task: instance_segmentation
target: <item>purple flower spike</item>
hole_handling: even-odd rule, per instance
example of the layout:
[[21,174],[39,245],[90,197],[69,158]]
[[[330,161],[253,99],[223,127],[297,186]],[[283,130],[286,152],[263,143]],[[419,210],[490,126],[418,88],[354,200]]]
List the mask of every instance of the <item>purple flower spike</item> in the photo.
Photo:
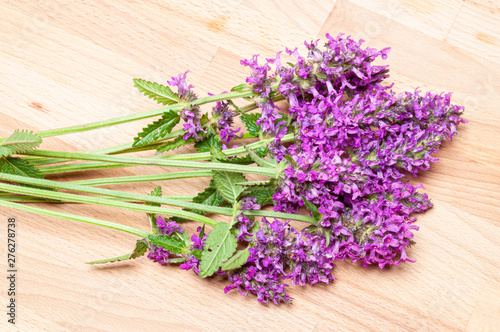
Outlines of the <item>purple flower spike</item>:
[[178,90],[178,94],[181,100],[188,101],[190,101],[196,99],[196,98],[195,94],[194,94],[191,89],[195,87],[194,86],[190,84],[188,85],[186,81],[186,76],[189,71],[180,74],[176,77],[172,77],[172,81],[168,81],[169,85],[173,87],[176,86]]

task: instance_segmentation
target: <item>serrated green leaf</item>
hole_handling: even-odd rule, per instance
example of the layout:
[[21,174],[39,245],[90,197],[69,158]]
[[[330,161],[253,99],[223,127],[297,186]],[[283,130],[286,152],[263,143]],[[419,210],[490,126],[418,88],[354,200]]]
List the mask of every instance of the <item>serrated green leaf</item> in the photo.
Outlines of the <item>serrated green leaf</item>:
[[184,140],[182,136],[180,136],[175,139],[167,142],[158,147],[156,153],[158,154],[172,150],[173,150],[182,146],[187,145],[195,141],[194,137],[190,137],[186,140]]
[[225,200],[216,190],[213,186],[208,186],[204,191],[200,193],[192,199],[192,202],[211,206],[221,206],[225,201]]
[[243,186],[238,184],[239,183],[247,182],[246,178],[242,174],[238,173],[223,171],[213,171],[214,175],[213,177],[217,191],[228,201],[234,204],[238,199],[240,195],[244,190]]
[[0,172],[10,174],[28,177],[35,178],[43,178],[44,176],[40,171],[26,161],[20,158],[12,157],[0,157]]
[[177,237],[170,236],[166,235],[149,235],[147,238],[151,243],[159,247],[161,247],[173,253],[179,254],[184,252],[188,252],[189,250],[183,240],[182,240]]
[[[161,197],[162,195],[162,190],[161,186],[156,186],[152,191],[150,195],[153,196],[157,197]],[[148,203],[151,204],[153,206],[160,206],[160,204],[158,203]]]
[[197,152],[210,152],[212,147],[213,146],[214,146],[219,149],[222,150],[222,144],[218,138],[214,135],[211,135],[195,143],[194,146]]
[[210,276],[219,269],[226,260],[232,256],[236,249],[237,245],[237,239],[231,231],[231,225],[226,223],[221,222],[216,224],[213,230],[208,235],[201,259],[200,266],[200,272],[199,276],[202,277]]
[[178,103],[179,99],[178,95],[173,92],[170,87],[162,85],[157,83],[144,80],[140,79],[134,79],[135,86],[146,96],[156,101],[157,103],[165,105],[172,105]]
[[262,167],[269,167],[274,169],[277,165],[276,161],[273,159],[266,160],[257,155],[254,151],[249,148],[247,147],[249,146],[244,145],[244,147],[249,155],[255,162],[258,165]]
[[255,137],[259,136],[260,126],[256,124],[257,120],[261,117],[261,114],[257,113],[245,113],[240,115],[241,119],[241,120],[246,126],[248,131],[251,135]]
[[257,202],[255,202],[261,206],[261,207],[273,203],[273,197],[272,197],[275,191],[273,187],[253,187],[247,192],[245,192],[244,196],[247,197],[252,197],[257,198]]
[[265,147],[261,147],[259,148],[255,150],[254,150],[259,157],[263,158],[267,155],[268,151],[269,150]]
[[221,268],[223,271],[232,270],[239,268],[246,263],[250,255],[250,252],[247,247],[246,249],[242,250],[237,250],[235,254],[224,263]]
[[128,260],[137,258],[143,256],[146,252],[148,247],[148,243],[146,239],[140,239],[142,240],[137,240],[136,245],[133,251],[129,253],[122,255],[104,259],[88,262],[86,264],[94,265],[95,264],[112,263],[112,262]]
[[172,110],[167,112],[163,113],[162,117],[150,124],[142,130],[134,140],[133,146],[137,147],[153,143],[157,141],[165,138],[180,121],[180,115]]
[[12,134],[0,143],[0,157],[6,157],[17,153],[21,153],[32,150],[39,146],[42,142],[41,137],[31,131],[23,130],[15,130],[13,134]]
[[309,201],[303,196],[302,195],[302,199],[307,209],[311,212],[313,217],[316,221],[320,221],[321,220],[323,215],[318,211],[318,207],[314,204]]

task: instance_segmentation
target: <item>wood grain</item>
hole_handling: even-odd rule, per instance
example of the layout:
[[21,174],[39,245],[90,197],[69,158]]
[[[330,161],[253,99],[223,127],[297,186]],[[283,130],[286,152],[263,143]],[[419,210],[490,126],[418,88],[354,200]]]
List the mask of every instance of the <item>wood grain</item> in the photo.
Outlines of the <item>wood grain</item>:
[[[221,291],[227,282],[221,279],[199,279],[192,273],[151,263],[147,258],[100,267],[84,265],[83,262],[128,252],[136,240],[134,236],[92,226],[0,208],[0,270],[6,271],[6,221],[9,216],[18,219],[18,328],[23,331],[193,331],[234,330],[361,331],[497,331],[500,327],[499,281],[500,149],[500,8],[496,1],[452,0],[423,1],[395,0],[263,1],[259,0],[167,1],[160,0],[94,1],[79,2],[64,0],[18,1],[5,0],[0,3],[0,137],[4,137],[19,127],[39,131],[136,113],[157,107],[133,89],[132,77],[164,82],[181,71],[190,70],[189,79],[201,95],[220,92],[240,83],[248,72],[238,61],[257,53],[266,57],[309,40],[343,32],[366,40],[367,45],[378,48],[390,46],[391,80],[399,91],[416,89],[454,92],[453,102],[467,106],[465,116],[469,123],[461,128],[461,137],[444,145],[432,170],[411,181],[422,182],[436,207],[418,218],[417,244],[408,251],[418,262],[382,270],[341,262],[333,270],[338,280],[332,284],[290,289],[295,304],[281,307],[260,305],[254,298]],[[148,120],[105,129],[44,139],[43,148],[68,151],[94,149],[129,141]],[[71,204],[45,207],[118,222],[147,230],[147,223],[142,213]],[[167,194],[194,194],[207,186],[207,178],[119,186],[121,190],[145,193],[161,183]],[[61,180],[103,176],[162,173],[160,168],[132,167],[117,171],[107,170],[61,176]],[[0,282],[0,304],[7,305],[6,278]],[[1,330],[12,328],[3,313],[0,319]]]

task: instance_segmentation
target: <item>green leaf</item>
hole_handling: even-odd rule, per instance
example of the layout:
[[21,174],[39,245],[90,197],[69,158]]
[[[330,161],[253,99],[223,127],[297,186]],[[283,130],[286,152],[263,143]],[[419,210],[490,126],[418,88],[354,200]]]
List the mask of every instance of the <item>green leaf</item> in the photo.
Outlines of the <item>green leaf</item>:
[[26,152],[34,149],[42,143],[42,139],[36,134],[31,131],[23,130],[14,130],[16,131],[0,143],[0,157],[7,156],[14,154]]
[[44,176],[40,171],[26,161],[20,158],[10,157],[0,157],[0,172],[10,174],[28,177],[35,178],[43,178]]
[[112,263],[112,262],[128,260],[137,258],[143,256],[146,252],[148,247],[148,243],[146,239],[140,239],[142,240],[137,240],[136,245],[133,251],[129,253],[123,255],[94,261],[88,262],[86,264],[94,265],[95,264]]
[[242,174],[238,173],[231,172],[225,171],[213,171],[214,176],[213,177],[217,191],[228,201],[234,204],[238,199],[240,195],[244,190],[243,186],[238,184],[239,183],[247,182],[246,178]]
[[202,252],[204,251],[200,250],[194,250],[196,251],[192,251],[191,254],[196,258],[199,260],[203,259],[202,258]]
[[202,258],[200,264],[200,272],[199,276],[202,277],[210,276],[219,269],[226,260],[233,255],[237,246],[237,239],[231,231],[231,225],[223,222],[216,224],[213,230],[208,235],[204,249],[202,253]]
[[200,193],[192,199],[192,202],[211,206],[219,206],[223,205],[226,201],[217,191],[214,186],[213,181],[211,181],[210,186],[206,188],[203,192]]
[[[152,191],[150,195],[153,196],[157,197],[161,197],[162,195],[162,190],[161,186],[156,186]],[[149,203],[153,206],[160,206],[160,204],[158,203]]]
[[187,145],[195,141],[194,137],[190,137],[186,140],[184,140],[182,136],[180,136],[175,139],[171,141],[169,141],[164,144],[163,144],[157,148],[157,152],[156,153],[158,154],[172,150],[182,146]]
[[318,207],[314,204],[309,201],[303,196],[302,195],[302,199],[307,209],[311,212],[313,217],[316,221],[320,221],[321,220],[323,215],[318,211]]
[[273,203],[273,199],[272,197],[275,191],[274,188],[270,187],[252,187],[250,191],[246,192],[245,192],[244,196],[257,198],[257,202],[261,207]]
[[237,269],[246,263],[250,255],[248,248],[247,248],[243,250],[237,250],[235,254],[223,264],[221,269],[224,271]]
[[147,238],[151,243],[159,247],[161,247],[173,253],[179,254],[184,252],[188,252],[189,250],[183,240],[182,240],[177,237],[170,236],[166,235],[149,235]]
[[139,79],[134,79],[135,86],[146,96],[156,101],[157,103],[165,105],[172,105],[178,103],[180,99],[177,94],[176,94],[167,86],[162,85],[154,82],[150,82],[145,80]]
[[248,153],[250,157],[254,160],[256,164],[262,167],[269,167],[274,169],[277,165],[276,161],[273,159],[266,160],[257,155],[257,153],[249,148],[247,147],[249,146],[244,145],[244,147]]
[[134,140],[133,146],[136,147],[145,145],[150,144],[162,139],[171,132],[174,127],[179,123],[180,119],[180,115],[174,111],[169,111],[164,113],[160,119],[153,122],[143,129]]
[[263,158],[267,155],[268,151],[269,150],[265,147],[261,147],[259,148],[255,150],[254,150],[259,157]]
[[218,138],[214,135],[211,135],[199,141],[194,144],[194,146],[197,152],[211,152],[211,149],[213,146],[221,150],[222,150],[222,144]]
[[244,89],[249,87],[250,86],[246,83],[245,83],[238,85],[232,88],[231,90],[232,92],[236,91],[240,91],[244,90]]
[[261,114],[257,113],[245,113],[240,115],[240,117],[242,121],[246,126],[248,131],[251,135],[255,137],[259,136],[260,128],[260,126],[256,124],[257,120],[261,117]]
[[[147,215],[150,221],[151,231],[156,234],[156,224],[157,218],[156,214],[152,213],[147,213]],[[161,197],[162,195],[162,191],[161,186],[157,186],[151,193],[150,196]],[[162,205],[158,203],[146,202],[145,205],[152,206],[160,207]]]

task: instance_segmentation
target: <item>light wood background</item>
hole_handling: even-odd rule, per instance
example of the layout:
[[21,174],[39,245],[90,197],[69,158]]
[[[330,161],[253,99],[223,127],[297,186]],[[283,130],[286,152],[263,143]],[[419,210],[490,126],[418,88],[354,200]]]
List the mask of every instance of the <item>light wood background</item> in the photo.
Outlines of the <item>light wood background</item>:
[[[465,118],[471,122],[460,129],[461,137],[443,145],[439,162],[417,180],[422,182],[436,207],[418,218],[417,244],[408,251],[418,262],[382,270],[340,262],[333,271],[338,280],[331,285],[289,289],[295,304],[281,307],[260,305],[253,296],[242,297],[236,292],[223,294],[224,280],[198,278],[192,273],[152,263],[146,258],[102,267],[88,266],[84,262],[125,253],[133,247],[136,237],[116,231],[0,208],[0,276],[6,271],[6,218],[15,217],[18,222],[18,329],[22,331],[144,331],[194,330],[255,331],[264,329],[302,331],[494,331],[500,328],[499,282],[500,148],[500,5],[498,1],[327,0],[277,1],[244,0],[194,1],[90,1],[50,0],[28,1],[1,0],[0,7],[0,137],[5,137],[18,127],[40,131],[140,112],[157,107],[134,90],[132,79],[137,77],[162,82],[189,68],[188,78],[200,94],[221,92],[241,83],[248,71],[238,61],[256,53],[269,57],[286,47],[300,46],[304,41],[344,32],[366,40],[369,47],[393,47],[387,61],[396,90],[454,91],[453,103],[466,105]],[[95,149],[130,141],[147,121],[101,130],[45,139],[42,148],[68,151]],[[52,208],[148,229],[144,214],[74,204]],[[172,194],[194,194],[207,184],[207,178],[163,183],[164,192]],[[103,171],[66,175],[59,180],[118,175],[159,173],[162,169],[137,167],[116,171]],[[0,277],[0,331],[6,327],[6,277]],[[114,187],[147,194],[159,182],[130,186]]]

